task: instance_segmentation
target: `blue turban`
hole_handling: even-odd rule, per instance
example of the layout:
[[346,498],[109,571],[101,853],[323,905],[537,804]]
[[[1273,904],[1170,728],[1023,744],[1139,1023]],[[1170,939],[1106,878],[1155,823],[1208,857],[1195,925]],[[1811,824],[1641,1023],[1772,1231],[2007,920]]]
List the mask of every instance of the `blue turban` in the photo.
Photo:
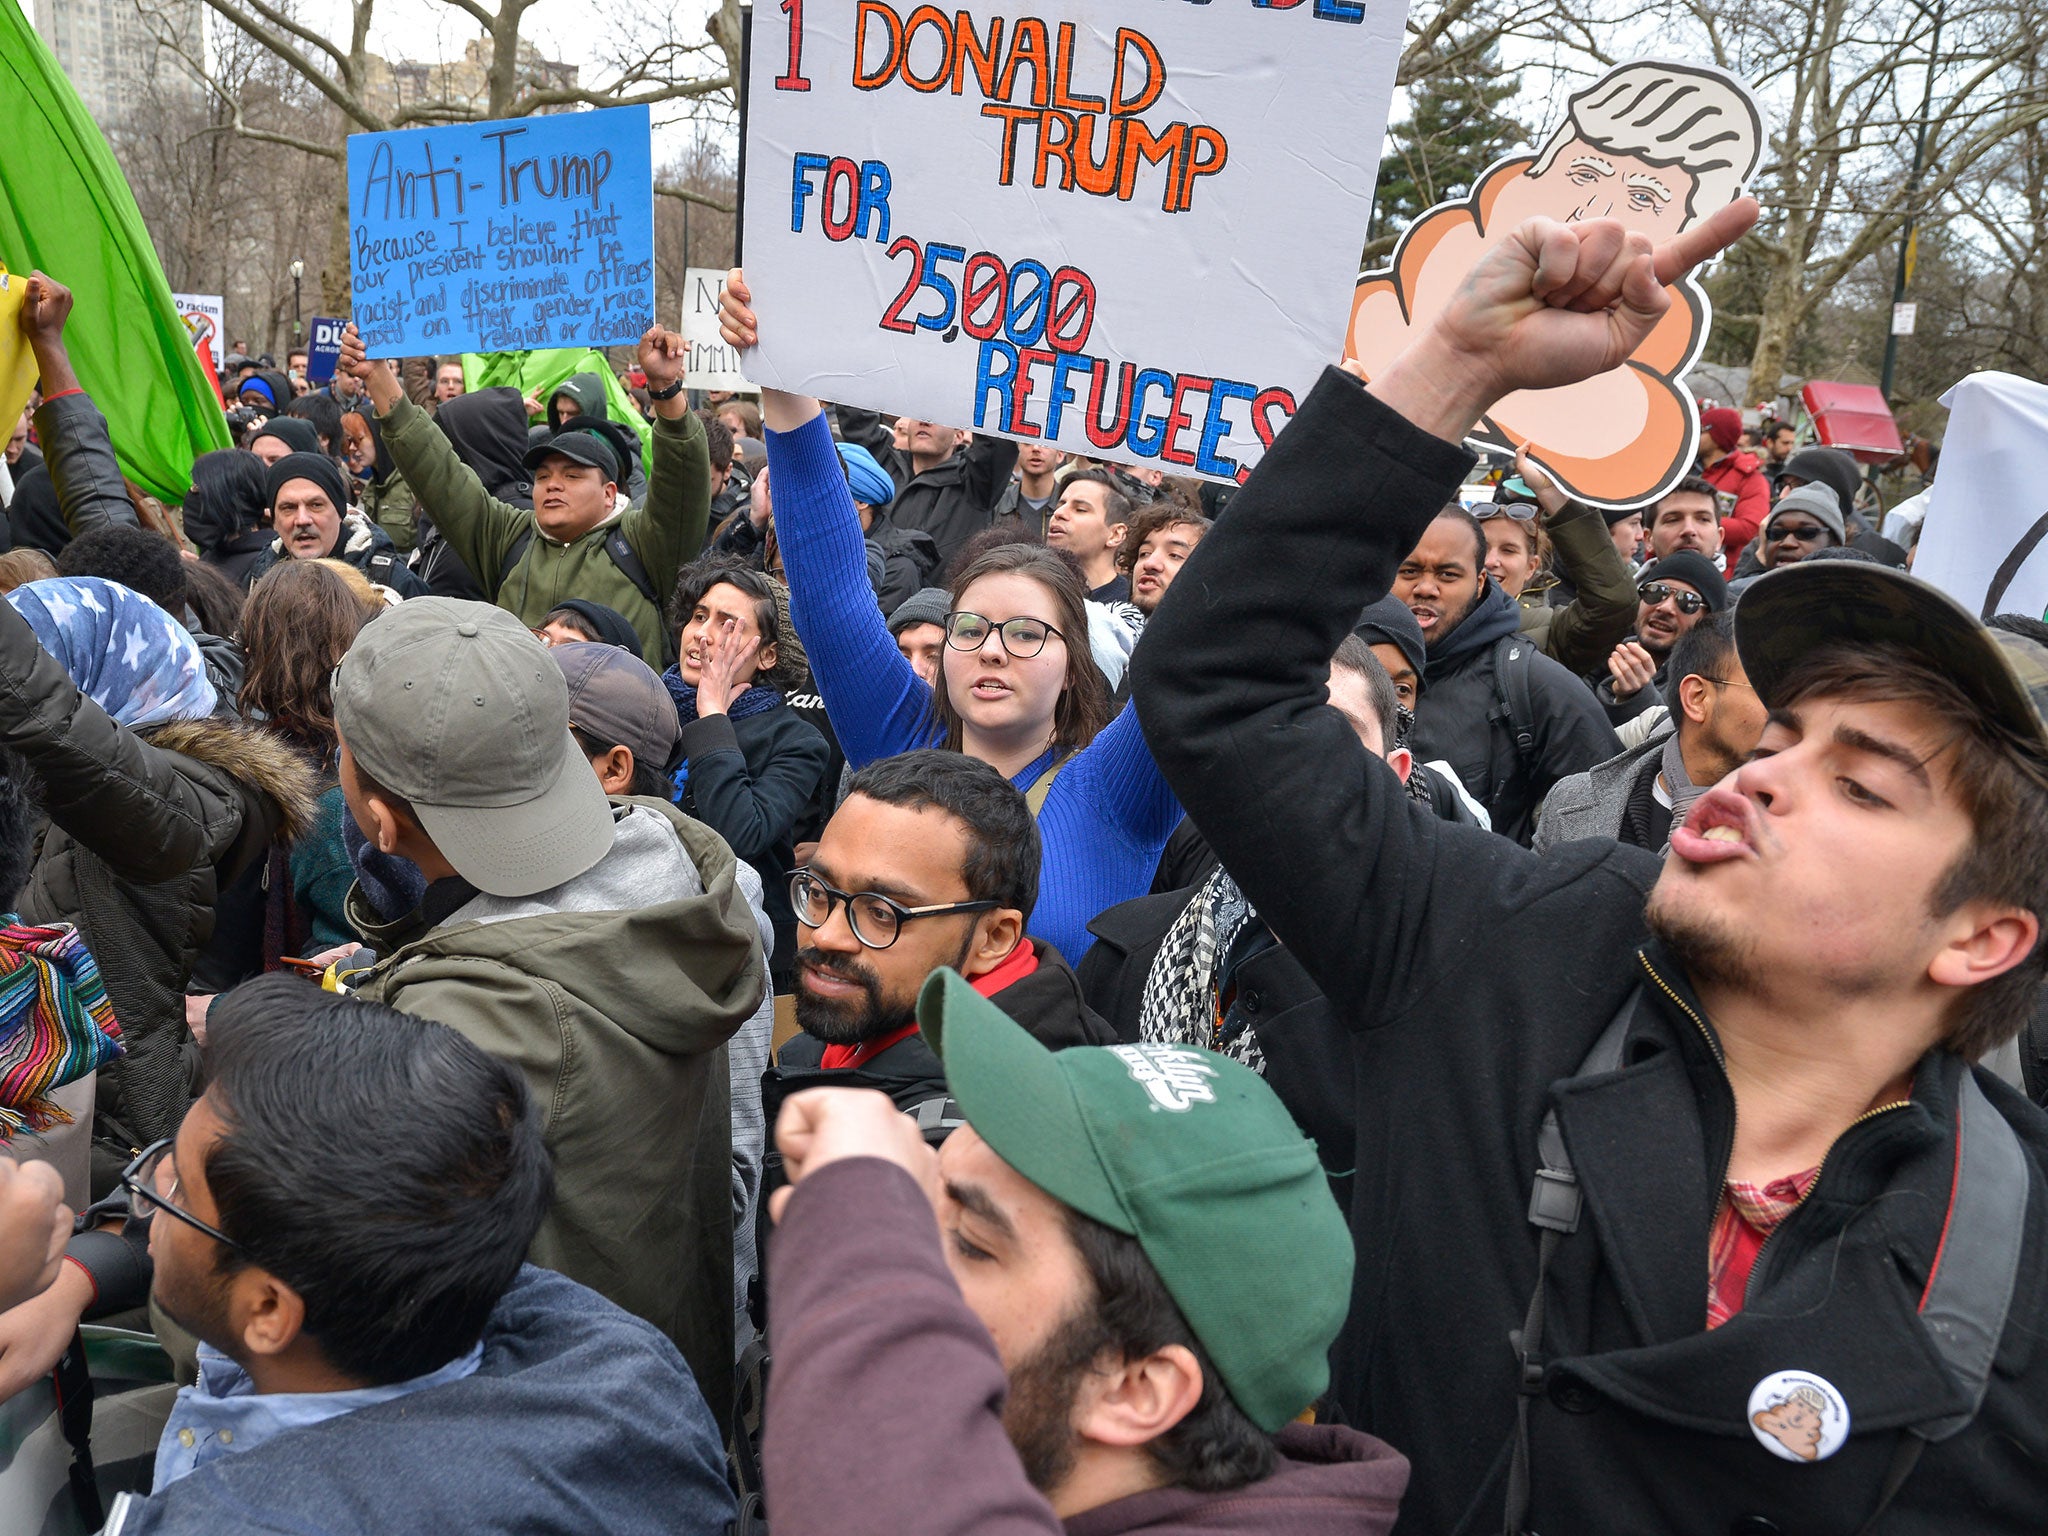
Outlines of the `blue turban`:
[[118,583],[90,577],[37,580],[8,593],[5,600],[28,622],[41,646],[63,667],[76,687],[125,727],[139,728],[171,720],[211,716],[218,701],[196,641],[170,614],[149,599]]
[[855,502],[875,507],[885,506],[893,500],[896,494],[895,484],[869,450],[858,445],[839,442],[837,449],[847,472],[850,491]]

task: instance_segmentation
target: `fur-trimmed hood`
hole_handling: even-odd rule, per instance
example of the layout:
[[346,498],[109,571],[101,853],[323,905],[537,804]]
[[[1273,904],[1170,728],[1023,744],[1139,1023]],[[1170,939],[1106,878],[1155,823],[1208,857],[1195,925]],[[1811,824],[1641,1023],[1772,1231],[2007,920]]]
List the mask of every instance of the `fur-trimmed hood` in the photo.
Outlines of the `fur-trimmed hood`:
[[283,811],[282,839],[289,842],[309,833],[316,822],[321,785],[319,776],[303,754],[278,735],[261,727],[211,718],[165,722],[141,733],[155,746],[199,761],[270,797]]

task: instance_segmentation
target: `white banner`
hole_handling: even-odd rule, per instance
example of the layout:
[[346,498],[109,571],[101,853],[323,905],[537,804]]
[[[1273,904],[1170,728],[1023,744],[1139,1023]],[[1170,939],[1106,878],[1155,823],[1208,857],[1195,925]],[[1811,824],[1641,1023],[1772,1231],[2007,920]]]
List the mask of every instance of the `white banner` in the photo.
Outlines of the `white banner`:
[[756,382],[1101,457],[1228,481],[1248,471],[1343,344],[1405,19],[1403,0],[1173,0],[1143,7],[1093,0],[938,8],[883,0],[836,6],[785,0],[754,12],[743,251],[762,334],[747,369]]
[[2040,469],[2048,459],[2048,386],[2002,372],[1972,373],[1941,398],[1951,413],[1942,448],[1939,476],[1932,490],[1912,570],[1985,618],[2008,611],[2048,617],[2048,488]]
[[224,298],[219,295],[173,293],[172,298],[196,345],[202,334],[208,339],[211,357],[216,374],[223,368],[225,355],[224,328]]
[[695,390],[750,392],[757,387],[744,376],[738,352],[723,341],[718,328],[718,295],[726,273],[718,269],[688,268],[679,330],[687,344],[686,387]]

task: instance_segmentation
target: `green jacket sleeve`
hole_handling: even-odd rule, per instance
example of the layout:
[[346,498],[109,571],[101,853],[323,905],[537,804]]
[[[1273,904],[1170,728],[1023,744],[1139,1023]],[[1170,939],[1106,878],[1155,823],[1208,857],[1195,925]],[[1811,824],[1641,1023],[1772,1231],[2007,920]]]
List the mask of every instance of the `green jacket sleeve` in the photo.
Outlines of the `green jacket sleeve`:
[[1609,655],[1634,627],[1638,597],[1631,572],[1610,538],[1603,517],[1592,508],[1573,501],[1546,523],[1559,575],[1575,584],[1576,596],[1572,603],[1554,611],[1541,647],[1577,676],[1603,673]]
[[495,602],[505,559],[521,534],[531,526],[531,514],[491,497],[473,470],[461,460],[433,418],[410,400],[402,400],[380,421],[385,443],[398,470],[413,493],[418,511],[431,519],[486,594]]
[[642,506],[625,512],[619,526],[664,601],[675,583],[679,567],[702,548],[706,537],[711,497],[708,446],[703,422],[692,412],[677,420],[655,418],[647,495]]

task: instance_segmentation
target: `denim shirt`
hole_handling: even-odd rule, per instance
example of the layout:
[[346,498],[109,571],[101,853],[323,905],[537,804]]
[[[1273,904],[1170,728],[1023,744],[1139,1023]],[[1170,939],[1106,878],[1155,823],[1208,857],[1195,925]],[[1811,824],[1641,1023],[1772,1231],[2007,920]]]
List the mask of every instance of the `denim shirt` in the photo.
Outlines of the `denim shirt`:
[[157,1492],[217,1458],[255,1448],[281,1432],[320,1424],[335,1417],[468,1377],[478,1369],[484,1349],[480,1340],[470,1351],[432,1372],[395,1384],[324,1393],[256,1393],[248,1373],[228,1357],[204,1343],[198,1348],[199,1382],[179,1391],[158,1447],[152,1490]]

